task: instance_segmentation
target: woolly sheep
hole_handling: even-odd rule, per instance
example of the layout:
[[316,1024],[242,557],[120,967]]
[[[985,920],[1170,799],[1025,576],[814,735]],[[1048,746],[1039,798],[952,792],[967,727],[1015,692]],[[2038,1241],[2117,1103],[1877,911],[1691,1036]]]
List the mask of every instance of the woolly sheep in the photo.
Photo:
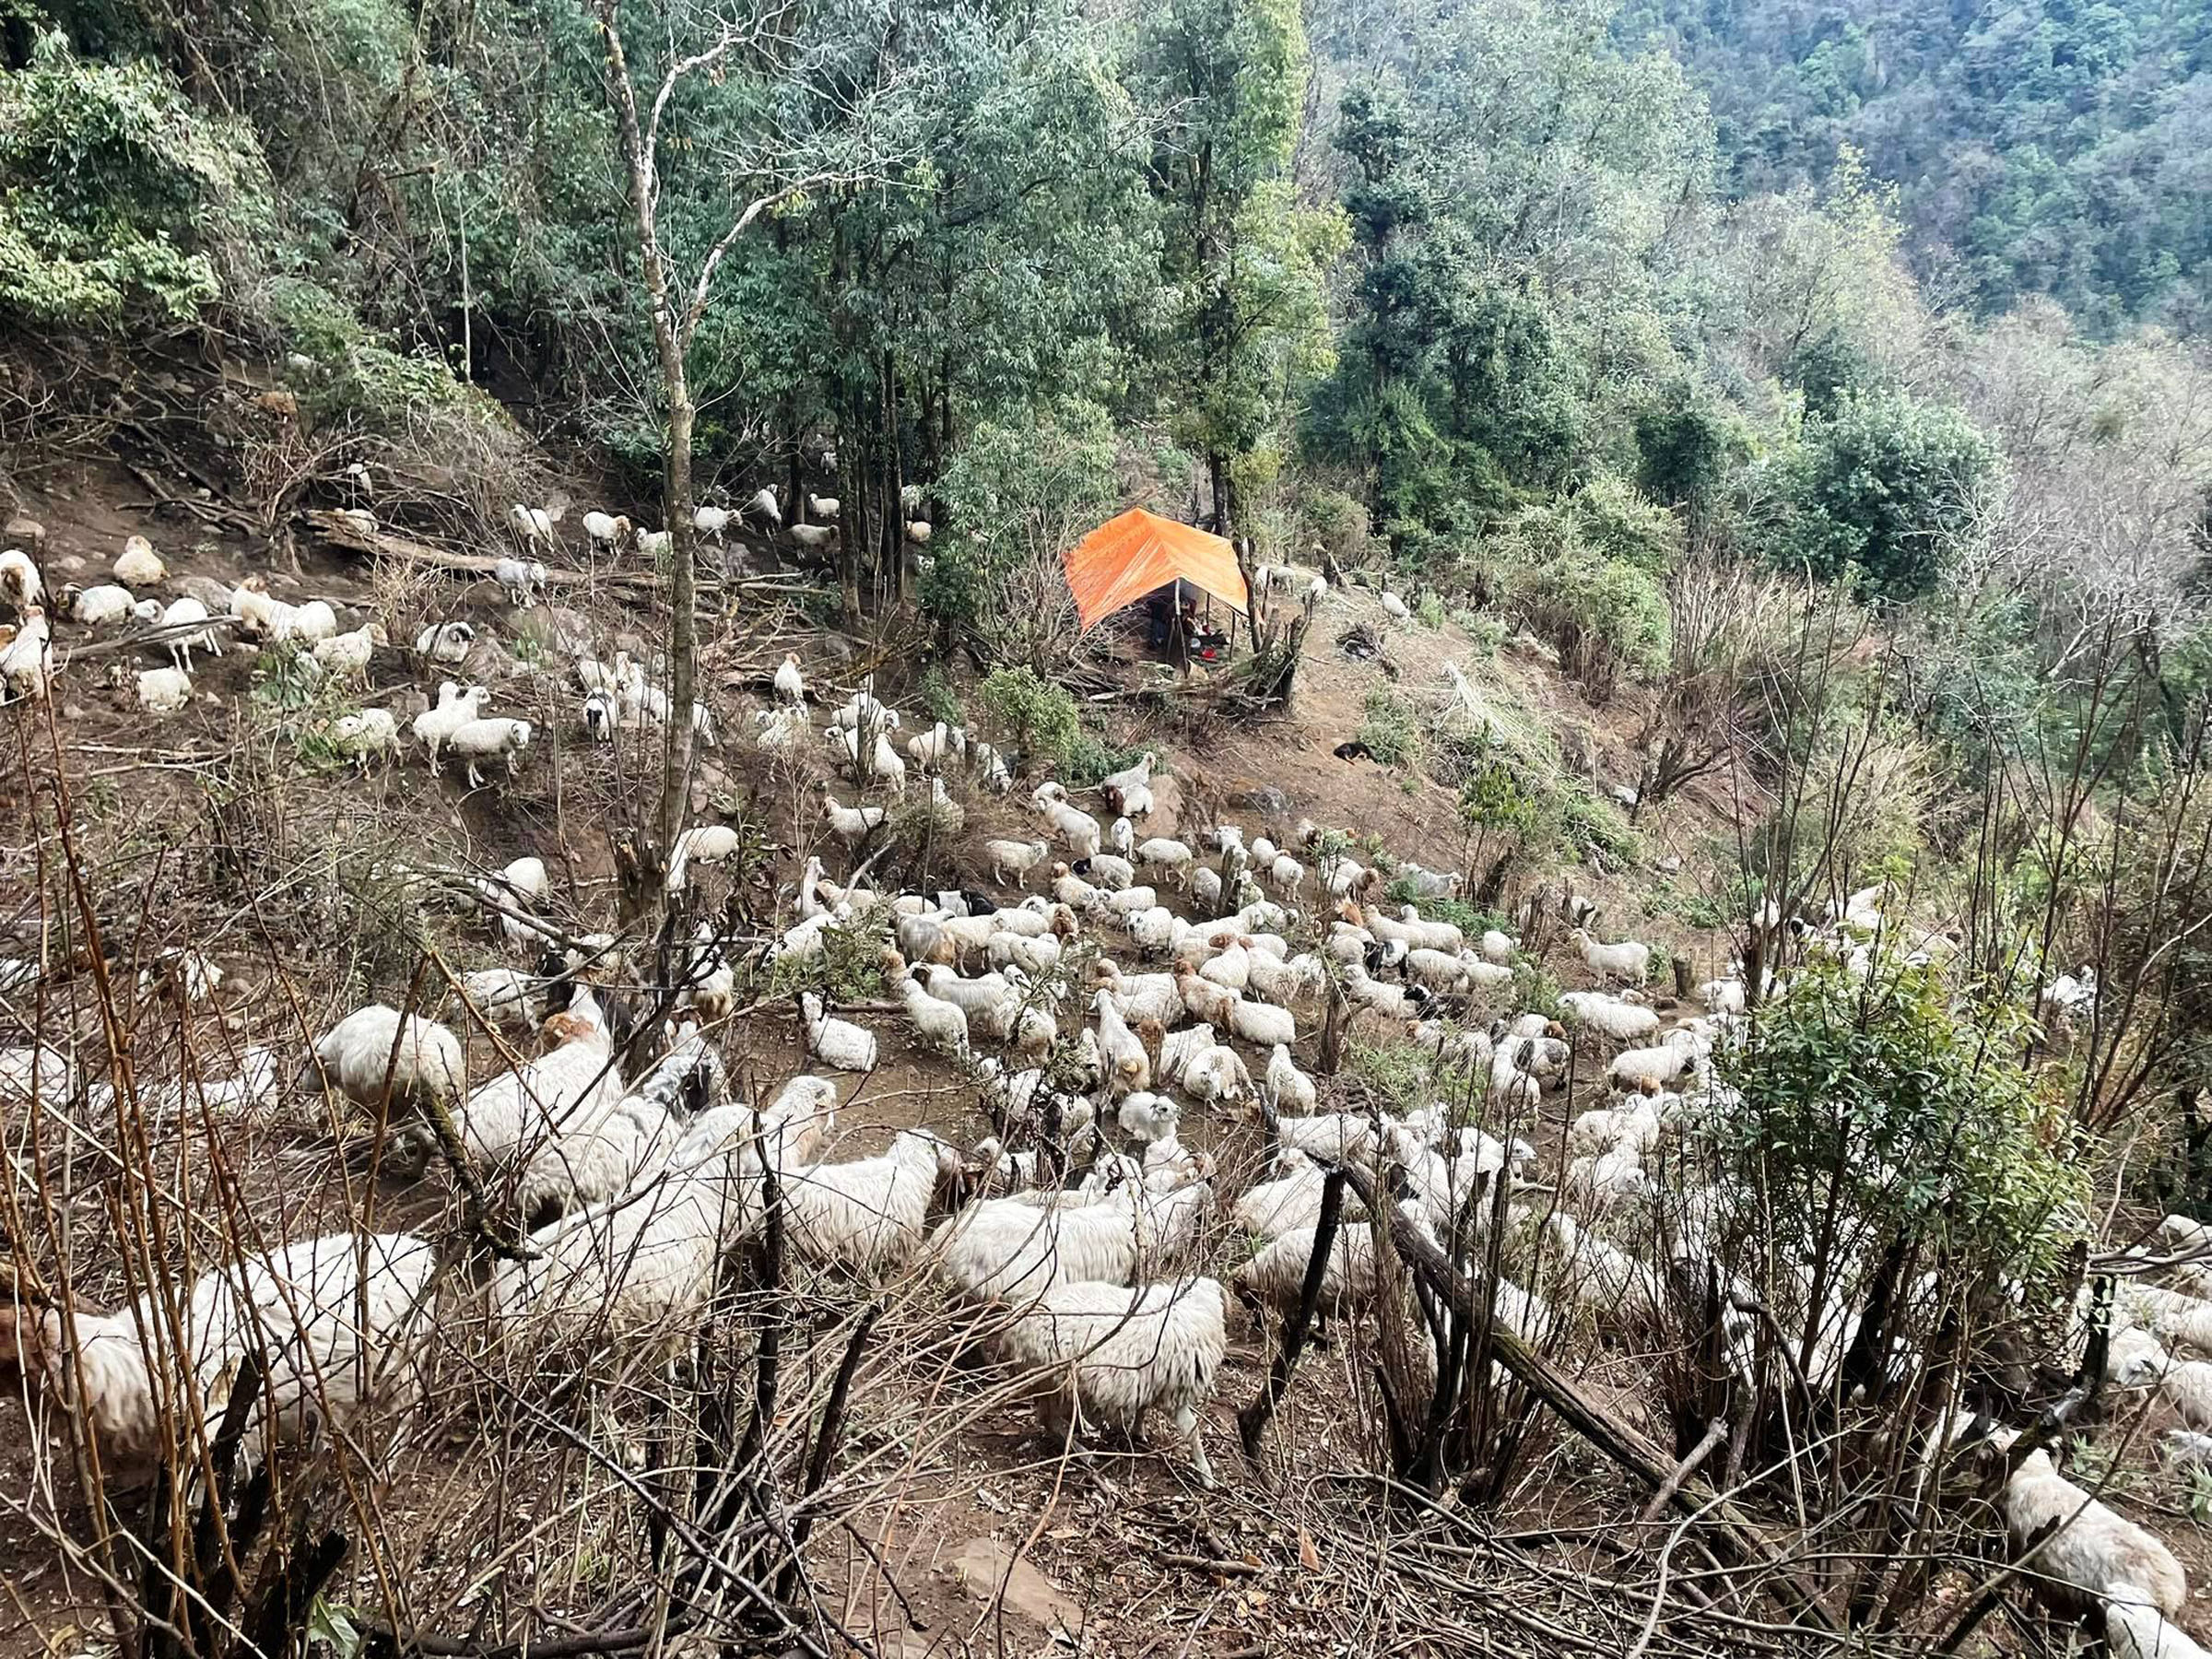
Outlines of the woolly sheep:
[[21,622],[9,638],[0,629],[0,683],[13,699],[38,700],[45,699],[54,671],[49,629],[42,608],[33,605],[24,612]]
[[1174,1258],[1210,1205],[1211,1188],[1202,1182],[1190,1183],[1146,1204],[1127,1188],[1099,1203],[1041,1209],[1013,1199],[983,1200],[939,1225],[928,1250],[940,1273],[968,1298],[1024,1303],[1064,1283],[1090,1282],[1125,1284],[1142,1265],[1165,1265]]
[[1061,802],[1050,802],[1041,814],[1053,836],[1068,847],[1074,857],[1091,857],[1100,852],[1101,830],[1096,819],[1077,808]]
[[1288,1045],[1278,1043],[1273,1047],[1265,1071],[1264,1085],[1266,1098],[1276,1112],[1306,1114],[1314,1111],[1318,1093],[1312,1079],[1296,1066]]
[[[89,588],[64,587],[60,596],[63,613],[78,625],[96,628],[141,617],[138,603],[127,588],[112,584],[100,584]],[[161,610],[158,603],[147,601],[157,619]]]
[[[2124,1586],[2140,1591],[2139,1599],[2171,1618],[2186,1601],[2186,1575],[2169,1549],[2159,1539],[2099,1501],[2056,1471],[2046,1451],[2032,1451],[2006,1480],[1998,1500],[2015,1551],[2023,1553],[2041,1540],[2028,1574],[2039,1593],[2070,1609],[2118,1597]],[[2018,1435],[2006,1430],[1994,1436],[1996,1446],[2007,1449]]]
[[470,789],[484,787],[479,762],[504,757],[507,774],[512,778],[519,772],[519,756],[530,744],[533,734],[532,723],[524,720],[495,717],[468,719],[453,728],[443,738],[446,750],[464,761]]
[[373,1110],[385,1095],[388,1076],[392,1099],[398,1101],[451,1100],[460,1093],[466,1077],[461,1044],[445,1026],[376,1003],[352,1012],[325,1032],[314,1046],[314,1061],[333,1087],[357,1104]]
[[921,1242],[928,1207],[938,1184],[959,1172],[958,1150],[926,1131],[901,1131],[884,1155],[845,1162],[811,1165],[791,1174],[780,1193],[789,1241],[806,1257],[866,1274],[900,1262]]
[[512,605],[518,608],[530,608],[549,589],[549,572],[542,561],[502,557],[495,563],[494,578]]
[[2132,1584],[2114,1585],[2105,1609],[2105,1635],[2111,1659],[2206,1659],[2206,1650],[2153,1608],[2148,1593]]
[[156,585],[167,578],[166,567],[155,552],[148,539],[142,535],[134,534],[126,538],[124,550],[113,563],[112,572],[117,582],[132,589]]
[[1559,996],[1562,1018],[1569,1026],[1591,1030],[1609,1041],[1625,1043],[1655,1033],[1661,1021],[1653,1009],[1600,993],[1569,992]]
[[1603,980],[1624,981],[1634,985],[1641,985],[1648,980],[1651,952],[1649,947],[1632,939],[1607,945],[1597,941],[1583,927],[1571,929],[1570,936],[1578,947],[1587,968]]
[[1039,1403],[1046,1432],[1077,1443],[1093,1420],[1139,1432],[1147,1410],[1169,1410],[1202,1486],[1214,1485],[1200,1430],[1197,1407],[1210,1398],[1227,1345],[1225,1297],[1218,1280],[1199,1277],[1130,1289],[1102,1283],[1064,1283],[1046,1291],[994,1334],[1002,1361],[1041,1373],[1051,1385]]
[[435,776],[439,754],[453,733],[477,718],[489,693],[485,687],[472,685],[465,689],[450,680],[440,684],[436,705],[416,715],[410,726],[414,736],[429,748],[430,771]]
[[190,704],[194,688],[190,677],[179,668],[169,667],[140,671],[136,676],[136,700],[141,707],[155,714],[168,714],[180,712]]
[[1610,1083],[1617,1090],[1647,1086],[1656,1088],[1678,1080],[1706,1058],[1711,1049],[1710,1041],[1695,1029],[1682,1028],[1669,1033],[1657,1046],[1625,1050],[1615,1055],[1607,1072]]
[[172,1305],[167,1293],[149,1289],[135,1306],[109,1315],[0,1306],[0,1392],[49,1394],[78,1414],[111,1469],[148,1465],[164,1453],[164,1422],[187,1418],[178,1384],[193,1389],[202,1418],[212,1426],[223,1414],[239,1362],[257,1352],[266,1367],[241,1448],[254,1458],[268,1436],[294,1441],[318,1421],[342,1433],[371,1410],[395,1404],[419,1389],[419,1366],[435,1324],[423,1298],[437,1262],[432,1245],[413,1234],[345,1234],[318,1238],[204,1273]]
[[352,678],[365,675],[371,664],[374,648],[387,644],[386,633],[381,625],[371,622],[357,629],[316,641],[312,648],[312,660],[335,678]]
[[1375,1125],[1367,1115],[1350,1112],[1334,1112],[1280,1119],[1276,1125],[1277,1138],[1284,1148],[1299,1150],[1316,1159],[1339,1160],[1363,1157],[1374,1142]]
[[1120,1104],[1115,1119],[1124,1134],[1149,1144],[1174,1137],[1180,1118],[1180,1107],[1171,1098],[1146,1091],[1129,1094]]
[[416,653],[427,662],[457,666],[465,660],[474,644],[475,629],[464,621],[428,625],[418,633],[415,642]]
[[808,1052],[836,1069],[852,1072],[873,1072],[878,1060],[876,1037],[865,1028],[827,1015],[821,997],[811,992],[802,993],[801,1006]]
[[[603,1025],[575,1013],[571,1011],[552,1015],[543,1028],[551,1051],[513,1072],[495,1076],[470,1092],[452,1115],[462,1143],[473,1156],[495,1163],[505,1163],[520,1153],[531,1153],[570,1122],[590,1123],[624,1096],[623,1081],[611,1058],[611,1038]],[[417,1127],[395,1138],[395,1153],[401,1166],[428,1161],[428,1132]]]
[[339,717],[331,724],[330,736],[340,753],[359,762],[365,769],[371,757],[390,758],[397,754],[399,739],[397,723],[389,712],[382,709],[363,709]]
[[43,598],[43,587],[39,571],[28,554],[18,548],[9,548],[0,554],[0,600],[16,611],[22,612],[41,605]]

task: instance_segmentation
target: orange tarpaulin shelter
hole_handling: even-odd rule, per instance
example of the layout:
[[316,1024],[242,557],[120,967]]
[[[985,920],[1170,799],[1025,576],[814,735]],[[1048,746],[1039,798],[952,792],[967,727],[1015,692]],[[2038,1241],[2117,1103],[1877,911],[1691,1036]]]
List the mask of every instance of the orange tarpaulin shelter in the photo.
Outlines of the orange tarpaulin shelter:
[[1247,587],[1230,540],[1138,509],[1131,509],[1088,534],[1065,555],[1065,574],[1077,606],[1080,626],[1086,630],[1108,616],[1143,599],[1147,594],[1181,579],[1224,601],[1241,615],[1247,610]]

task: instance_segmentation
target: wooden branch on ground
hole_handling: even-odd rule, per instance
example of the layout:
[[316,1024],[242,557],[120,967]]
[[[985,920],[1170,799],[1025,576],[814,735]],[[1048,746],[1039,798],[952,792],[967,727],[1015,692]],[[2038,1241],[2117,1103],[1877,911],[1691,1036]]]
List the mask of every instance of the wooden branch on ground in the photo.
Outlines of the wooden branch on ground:
[[[297,514],[298,522],[327,542],[342,549],[369,558],[412,564],[461,575],[492,577],[501,558],[522,555],[476,555],[454,552],[380,527],[367,530],[342,511],[314,509]],[[548,582],[554,588],[606,586],[644,594],[657,594],[665,584],[664,579],[652,571],[621,572],[548,570]],[[732,580],[702,573],[700,580],[702,594],[710,590],[825,594],[826,589],[794,585],[783,576],[747,577]]]
[[1372,1177],[1354,1166],[1339,1165],[1330,1172],[1347,1181],[1372,1215],[1387,1218],[1398,1252],[1428,1279],[1433,1294],[1450,1300],[1464,1320],[1488,1324],[1489,1357],[1598,1450],[1660,1493],[1675,1483],[1669,1500],[1744,1564],[1764,1567],[1773,1575],[1764,1585],[1790,1612],[1833,1632],[1836,1619],[1788,1564],[1786,1553],[1766,1537],[1757,1523],[1728,1499],[1688,1477],[1677,1477],[1677,1466],[1646,1437],[1585,1395],[1573,1380],[1505,1325],[1488,1318],[1488,1298],[1476,1295],[1477,1286],[1457,1273],[1441,1247],[1397,1207],[1382,1204]]

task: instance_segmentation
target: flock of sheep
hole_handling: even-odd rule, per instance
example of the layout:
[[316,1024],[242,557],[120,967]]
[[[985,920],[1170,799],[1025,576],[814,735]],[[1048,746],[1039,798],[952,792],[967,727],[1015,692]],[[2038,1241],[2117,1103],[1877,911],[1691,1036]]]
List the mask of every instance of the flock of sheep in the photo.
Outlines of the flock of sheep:
[[[537,1041],[529,1059],[470,1087],[461,1041],[440,1018],[375,1004],[347,1015],[316,1041],[305,1076],[390,1123],[376,1166],[409,1181],[461,1150],[524,1231],[526,1248],[459,1293],[425,1236],[335,1234],[238,1260],[182,1288],[182,1355],[147,1338],[164,1321],[157,1293],[112,1314],[29,1303],[0,1308],[0,1381],[76,1411],[117,1464],[161,1453],[162,1402],[183,1379],[212,1421],[242,1353],[265,1353],[256,1437],[415,1408],[460,1293],[480,1308],[492,1355],[529,1387],[571,1371],[674,1363],[709,1312],[722,1262],[780,1208],[785,1247],[829,1282],[872,1283],[923,1268],[978,1320],[996,1361],[1032,1382],[1048,1429],[1071,1440],[1165,1416],[1200,1482],[1212,1483],[1205,1421],[1230,1342],[1231,1301],[1285,1312],[1299,1302],[1316,1247],[1327,1166],[1354,1159],[1378,1171],[1411,1221],[1444,1239],[1471,1224],[1512,1229],[1532,1282],[1496,1284],[1496,1317],[1542,1342],[1571,1305],[1584,1321],[1649,1329],[1665,1305],[1664,1272],[1624,1220],[1660,1203],[1678,1205],[1674,1250],[1705,1251],[1695,1195],[1664,1190],[1652,1159],[1669,1136],[1717,1098],[1714,1058],[1742,1030],[1747,988],[1735,976],[1699,986],[1695,1016],[1672,1018],[1645,996],[1651,948],[1598,937],[1578,900],[1569,937],[1594,987],[1560,995],[1557,1017],[1513,1010],[1521,942],[1497,928],[1471,937],[1420,905],[1457,895],[1458,880],[1403,860],[1358,861],[1345,837],[1311,823],[1148,835],[1155,755],[1099,784],[1100,815],[1049,778],[1019,798],[1030,832],[985,838],[969,861],[1002,891],[885,892],[807,859],[789,889],[794,918],[764,946],[739,946],[703,923],[678,950],[675,985],[641,986],[615,938],[594,935],[537,965],[468,972],[453,987],[471,1022]],[[886,1030],[804,992],[799,1038],[821,1071],[792,1077],[765,1100],[735,1100],[718,1046],[742,971],[805,980],[832,951],[855,946],[877,966],[906,1043],[937,1056],[972,1089],[983,1132],[903,1128],[879,1154],[838,1158],[839,1076],[877,1070]],[[2186,1585],[2165,1546],[2065,1479],[2038,1451],[2007,1477],[2000,1504],[2022,1549],[2065,1516],[2038,1571],[2107,1613],[2116,1653],[2197,1653],[2171,1624]],[[108,586],[62,590],[59,612],[82,627],[157,621],[172,664],[138,674],[138,699],[157,712],[188,701],[193,651],[220,652],[225,632],[295,647],[333,679],[358,679],[385,639],[373,622],[346,632],[324,604],[286,605],[248,576],[222,611],[133,596],[164,577],[150,547],[133,536]],[[965,820],[948,776],[1004,795],[1017,787],[1006,755],[944,723],[911,734],[867,684],[828,711],[822,741],[859,785],[901,794],[916,771],[953,837]],[[2212,1349],[2212,1301],[2136,1285],[2120,1298],[2109,1373],[2118,1386],[2165,1389],[2194,1430],[2212,1430],[2212,1363],[2171,1360],[2162,1342]],[[1410,1112],[1320,1110],[1330,1089],[1298,1063],[1335,995],[1353,1023],[1426,1051],[1439,1101]],[[484,714],[485,688],[447,682],[412,729],[431,758],[515,766],[531,724]],[[41,693],[52,672],[41,580],[29,556],[0,554],[0,600],[17,612],[0,669],[14,694]],[[1563,1175],[1548,1206],[1523,1206],[1544,1098],[1584,1063],[1611,1096],[1565,1124]],[[669,717],[641,664],[573,653],[590,731]],[[1325,1311],[1356,1321],[1381,1288],[1371,1218],[1342,1226],[1321,1279]],[[38,1044],[0,1053],[0,1095],[61,1112],[85,1097],[69,1055]],[[546,866],[528,855],[476,882],[510,944],[535,946]],[[764,753],[808,740],[812,693],[794,655],[755,720]],[[1272,1162],[1240,1191],[1218,1195],[1215,1144],[1256,1117]],[[705,824],[682,832],[666,871],[672,894],[738,851],[735,831]],[[822,787],[824,841],[859,853],[885,830],[887,803],[843,804]],[[1853,895],[1819,929],[1824,946],[1861,969],[1881,888]],[[394,717],[364,709],[333,722],[333,736],[365,761],[397,749]],[[194,1085],[202,1100],[264,1098],[280,1085],[275,1056],[258,1050],[232,1083]],[[415,641],[426,665],[458,665],[474,644],[467,623],[431,623]],[[188,951],[163,969],[187,1005],[212,994],[220,971]],[[518,606],[546,591],[542,565],[505,559],[497,579]],[[2044,994],[2069,1014],[2094,1007],[2093,975]],[[647,542],[622,521],[584,515],[594,543]],[[552,535],[542,511],[514,510],[525,554]]]

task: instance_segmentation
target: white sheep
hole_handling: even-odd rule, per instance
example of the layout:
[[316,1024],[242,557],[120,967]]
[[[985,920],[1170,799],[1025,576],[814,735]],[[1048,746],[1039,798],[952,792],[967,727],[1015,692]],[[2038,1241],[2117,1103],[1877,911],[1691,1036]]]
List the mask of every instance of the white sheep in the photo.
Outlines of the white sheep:
[[462,990],[476,1011],[491,1023],[511,1029],[534,1030],[542,1017],[541,996],[544,981],[505,967],[471,971],[462,976]]
[[1569,992],[1559,995],[1562,1020],[1570,1027],[1587,1029],[1610,1041],[1624,1043],[1656,1033],[1660,1024],[1658,1013],[1648,1007],[1601,993]]
[[[603,1023],[577,1010],[575,1000],[568,1011],[552,1015],[544,1024],[544,1039],[551,1050],[515,1072],[499,1075],[472,1090],[452,1115],[463,1146],[475,1157],[498,1165],[535,1151],[571,1122],[591,1123],[624,1096],[623,1081],[611,1058],[611,1039]],[[428,1129],[415,1125],[394,1139],[394,1163],[400,1169],[427,1163],[430,1144]]]
[[9,548],[0,553],[0,601],[18,612],[26,611],[42,603],[44,591],[39,571],[28,554],[18,548]]
[[341,754],[359,762],[365,770],[371,758],[393,759],[398,754],[399,732],[396,721],[389,712],[382,709],[363,709],[337,717],[329,727],[332,742]]
[[1187,1011],[1177,989],[1175,974],[1166,973],[1124,974],[1112,959],[1102,957],[1094,959],[1091,971],[1094,982],[1112,994],[1115,1009],[1126,1020],[1137,1022],[1151,1018],[1166,1029],[1182,1021]]
[[888,808],[877,806],[844,807],[825,789],[822,794],[823,815],[830,832],[849,844],[857,843],[888,818]]
[[[200,1276],[182,1296],[150,1288],[134,1306],[111,1314],[0,1306],[0,1392],[50,1396],[78,1416],[111,1472],[147,1466],[172,1449],[164,1444],[168,1424],[191,1422],[194,1410],[211,1428],[224,1414],[237,1369],[248,1354],[258,1354],[265,1368],[241,1450],[253,1462],[268,1439],[297,1441],[317,1421],[342,1434],[370,1413],[419,1394],[421,1363],[436,1326],[426,1295],[437,1263],[433,1246],[412,1233],[325,1236],[230,1263]],[[183,1403],[182,1387],[197,1397],[196,1408]]]
[[1609,1083],[1618,1090],[1646,1086],[1654,1090],[1679,1080],[1704,1061],[1711,1053],[1711,1041],[1702,1031],[1689,1026],[1672,1030],[1657,1046],[1625,1050],[1615,1055],[1608,1069]]
[[[2183,1570],[2164,1544],[2056,1472],[2047,1452],[2039,1449],[2030,1453],[2006,1481],[1998,1500],[2015,1551],[2023,1553],[2041,1540],[2027,1574],[2040,1593],[2070,1609],[2120,1597],[2124,1587],[2137,1593],[2128,1595],[2171,1618],[2185,1603],[2187,1589]],[[2018,1437],[2014,1430],[1996,1430],[1992,1443],[2006,1450]]]
[[167,714],[180,712],[190,704],[194,689],[190,676],[174,667],[140,671],[136,676],[136,698],[140,706],[151,713]]
[[2105,1638],[2111,1659],[2207,1659],[2206,1650],[2151,1606],[2149,1594],[2134,1585],[2115,1585],[2105,1607]]
[[1096,819],[1064,802],[1053,801],[1046,804],[1041,813],[1053,835],[1069,848],[1072,857],[1089,858],[1100,851],[1101,830]]
[[496,560],[493,575],[511,604],[517,608],[529,608],[549,589],[549,573],[543,561],[508,557]]
[[1375,1141],[1375,1124],[1366,1114],[1341,1112],[1277,1119],[1277,1137],[1283,1148],[1298,1150],[1317,1160],[1337,1161],[1364,1157]]
[[452,1100],[460,1094],[466,1077],[461,1046],[451,1030],[434,1022],[376,1003],[352,1012],[329,1030],[314,1045],[314,1059],[332,1086],[355,1103],[372,1110],[384,1098],[388,1077],[391,1098],[396,1101]]
[[380,624],[371,622],[359,629],[316,641],[312,647],[312,660],[333,677],[341,679],[357,677],[365,675],[371,664],[374,648],[388,643],[385,631]]
[[1264,1076],[1265,1093],[1271,1106],[1277,1112],[1300,1115],[1312,1113],[1318,1098],[1313,1080],[1296,1066],[1288,1045],[1278,1043],[1273,1047]]
[[1030,873],[1044,861],[1049,852],[1048,843],[1042,841],[1017,841],[994,839],[984,841],[984,851],[991,863],[993,881],[1003,885],[1009,870],[1018,877],[1022,887],[1027,888]]
[[1107,1071],[1107,1087],[1115,1097],[1147,1088],[1152,1079],[1149,1055],[1122,1017],[1111,990],[1100,988],[1093,996],[1099,1048]]
[[772,487],[764,487],[745,503],[742,512],[747,515],[766,521],[772,528],[781,528],[782,520],[782,510],[775,491]]
[[809,991],[800,995],[807,1051],[839,1071],[871,1073],[877,1063],[877,1045],[874,1035],[863,1027],[827,1015],[821,997]]
[[142,535],[135,534],[126,538],[124,550],[113,563],[112,571],[116,581],[132,589],[155,585],[166,580],[167,570],[147,538]]
[[[59,594],[64,614],[80,625],[92,628],[139,618],[146,614],[128,589],[115,584],[100,584],[88,588],[65,587]],[[151,609],[151,620],[159,618],[161,609],[158,602],[148,600],[144,604]]]
[[665,883],[667,892],[681,892],[686,887],[691,866],[722,864],[736,854],[742,843],[736,830],[725,825],[707,825],[686,830],[679,834],[670,856]]
[[519,770],[519,756],[529,746],[534,732],[531,722],[517,719],[494,717],[471,719],[455,726],[444,738],[445,750],[463,760],[470,789],[484,787],[479,763],[504,757],[508,777],[514,777]]
[[8,638],[6,630],[0,630],[0,683],[13,699],[41,700],[46,697],[54,669],[48,625],[42,608],[34,605],[24,611],[20,624]]
[[428,625],[418,633],[415,642],[416,653],[427,662],[452,666],[464,664],[474,645],[475,630],[472,625],[458,621]]
[[547,510],[517,503],[511,506],[508,520],[510,526],[526,544],[549,543],[554,535],[553,519]]
[[630,539],[633,526],[626,516],[610,515],[602,512],[594,511],[583,513],[581,522],[588,541],[594,549],[618,550]]
[[1175,1137],[1180,1120],[1180,1106],[1171,1098],[1147,1091],[1136,1091],[1122,1100],[1115,1118],[1124,1134],[1150,1145]]
[[959,1151],[927,1131],[900,1131],[887,1152],[877,1157],[839,1163],[816,1163],[792,1172],[781,1188],[788,1240],[806,1258],[867,1274],[903,1261],[922,1241],[929,1205],[939,1184],[959,1172]]
[[1577,946],[1587,967],[1602,980],[1622,981],[1635,986],[1645,983],[1649,976],[1651,951],[1649,947],[1638,941],[1627,940],[1614,944],[1604,944],[1594,938],[1583,927],[1571,929],[1569,936]]
[[924,1044],[936,1052],[958,1059],[969,1052],[969,1019],[966,1012],[959,1006],[931,994],[927,988],[911,976],[899,982],[897,990],[910,1023]]
[[1126,1186],[1099,1203],[1040,1208],[1015,1199],[988,1200],[972,1205],[938,1227],[928,1250],[940,1273],[967,1296],[979,1300],[1028,1301],[1065,1282],[1127,1283],[1140,1266],[1164,1267],[1182,1253],[1211,1204],[1211,1186],[1198,1181],[1153,1200]]
[[1132,1289],[1091,1282],[1063,1284],[1047,1290],[994,1334],[1003,1361],[1044,1374],[1051,1386],[1039,1401],[1045,1431],[1078,1444],[1091,1421],[1105,1421],[1140,1434],[1145,1414],[1154,1408],[1170,1411],[1201,1485],[1213,1486],[1200,1430],[1197,1407],[1211,1398],[1227,1343],[1224,1290],[1218,1279],[1201,1277]]
[[440,753],[452,734],[460,727],[477,719],[489,694],[486,688],[473,685],[465,689],[450,680],[440,684],[436,705],[416,715],[410,725],[413,735],[429,748],[430,773],[435,776]]

